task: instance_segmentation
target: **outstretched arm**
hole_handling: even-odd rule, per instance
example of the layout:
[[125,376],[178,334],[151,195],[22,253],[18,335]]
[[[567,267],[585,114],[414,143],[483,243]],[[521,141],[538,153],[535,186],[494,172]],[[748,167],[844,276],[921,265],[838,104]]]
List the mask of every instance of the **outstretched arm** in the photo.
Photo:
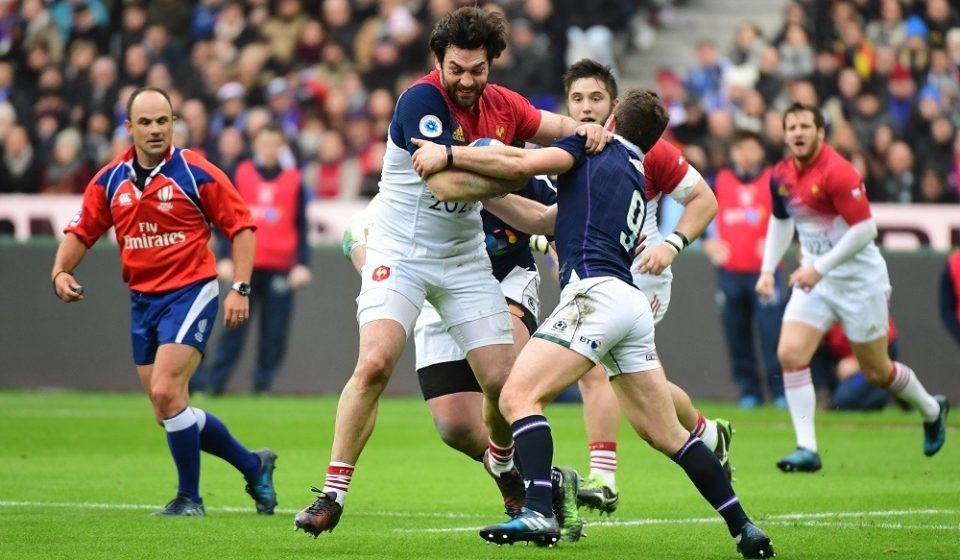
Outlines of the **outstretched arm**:
[[492,213],[512,227],[529,234],[553,235],[557,214],[557,204],[547,206],[534,200],[519,195],[509,194],[505,198],[483,201],[484,209]]
[[460,146],[445,146],[413,137],[410,141],[420,147],[413,155],[413,166],[417,173],[424,178],[452,166],[460,169],[503,180],[524,180],[536,175],[557,175],[568,171],[575,163],[574,157],[568,152],[562,149],[553,147],[529,150],[502,145],[494,145],[482,147]]

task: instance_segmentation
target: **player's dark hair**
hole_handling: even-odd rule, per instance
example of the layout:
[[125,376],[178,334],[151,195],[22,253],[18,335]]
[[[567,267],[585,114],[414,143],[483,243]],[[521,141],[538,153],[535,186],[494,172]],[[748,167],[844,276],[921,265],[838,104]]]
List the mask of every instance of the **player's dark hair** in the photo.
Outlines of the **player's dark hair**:
[[173,111],[172,106],[172,102],[168,94],[163,90],[159,88],[150,86],[136,88],[129,96],[126,105],[126,109],[127,119],[130,120],[130,118],[134,101],[140,94],[147,92],[156,92],[162,95],[165,100],[167,101],[171,108],[171,114]]
[[825,122],[822,113],[818,107],[798,102],[793,102],[784,112],[782,118],[782,123],[785,130],[786,126],[786,118],[789,114],[805,112],[809,112],[813,115],[815,128],[819,130],[824,128]]
[[563,76],[564,90],[566,95],[569,95],[570,88],[575,81],[588,78],[594,78],[604,85],[612,99],[616,99],[618,95],[618,88],[617,83],[610,66],[600,64],[599,62],[589,59],[581,59],[567,69]]
[[615,107],[614,112],[616,119],[616,132],[645,152],[649,151],[661,136],[666,128],[669,117],[657,94],[649,90],[635,88],[627,91],[619,104]]
[[462,7],[444,16],[435,25],[429,41],[430,48],[439,61],[443,61],[448,47],[452,46],[466,50],[472,50],[482,48],[486,51],[488,62],[498,58],[507,45],[506,20],[497,12],[484,10],[476,7]]
[[762,147],[765,146],[761,136],[757,133],[753,131],[744,129],[738,129],[732,134],[731,138],[730,145],[736,145],[742,142],[749,141],[753,141]]

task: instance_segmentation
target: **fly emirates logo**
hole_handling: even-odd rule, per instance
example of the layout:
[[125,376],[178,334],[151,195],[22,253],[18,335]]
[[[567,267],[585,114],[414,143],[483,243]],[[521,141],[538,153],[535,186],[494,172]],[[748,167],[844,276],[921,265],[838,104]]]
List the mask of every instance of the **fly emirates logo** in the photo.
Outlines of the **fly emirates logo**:
[[171,232],[160,232],[157,224],[150,222],[140,222],[138,224],[140,235],[124,235],[124,248],[127,250],[134,250],[166,247],[187,241],[186,240],[186,235],[183,231]]

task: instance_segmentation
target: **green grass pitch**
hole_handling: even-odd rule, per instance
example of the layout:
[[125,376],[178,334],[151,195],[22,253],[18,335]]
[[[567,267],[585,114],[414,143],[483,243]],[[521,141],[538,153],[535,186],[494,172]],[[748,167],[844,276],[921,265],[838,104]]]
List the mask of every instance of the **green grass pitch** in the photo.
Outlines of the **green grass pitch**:
[[[214,411],[250,447],[270,446],[279,454],[276,478],[280,504],[274,517],[257,516],[239,475],[219,459],[203,456],[201,488],[208,511],[207,518],[162,519],[148,515],[175,494],[175,473],[161,429],[155,425],[145,396],[132,394],[60,393],[0,393],[0,558],[7,559],[316,559],[469,558],[502,559],[550,558],[739,559],[722,523],[674,463],[652,451],[624,425],[620,435],[618,481],[621,493],[621,508],[609,519],[586,514],[588,538],[549,549],[519,546],[499,548],[483,543],[476,530],[503,517],[497,490],[479,465],[444,447],[434,432],[426,407],[416,398],[387,398],[381,404],[377,428],[358,466],[343,519],[335,532],[313,539],[292,531],[293,514],[313,500],[308,487],[322,484],[332,433],[336,399],[295,397],[198,399],[193,404]],[[788,412],[769,409],[742,412],[730,406],[707,403],[704,413],[731,418],[736,429],[732,449],[737,491],[748,512],[771,536],[781,559],[960,559],[960,433],[954,420],[945,448],[934,458],[923,457],[918,416],[891,410],[877,414],[820,413],[817,420],[824,470],[815,474],[781,474],[774,461],[794,447]],[[579,405],[554,405],[547,411],[556,441],[555,461],[586,470],[587,458]]]

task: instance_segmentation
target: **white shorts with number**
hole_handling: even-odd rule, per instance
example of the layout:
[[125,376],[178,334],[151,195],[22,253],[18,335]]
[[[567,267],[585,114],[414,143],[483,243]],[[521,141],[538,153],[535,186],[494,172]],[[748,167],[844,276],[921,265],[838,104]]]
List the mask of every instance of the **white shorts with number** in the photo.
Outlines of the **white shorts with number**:
[[888,333],[888,307],[891,290],[889,285],[849,287],[849,285],[837,285],[824,278],[808,292],[794,287],[785,309],[783,321],[795,321],[807,324],[825,333],[839,320],[848,339],[852,342],[860,343],[873,341]]
[[653,320],[655,325],[659,323],[664,317],[668,310],[671,298],[672,284],[673,276],[669,266],[660,275],[644,274],[639,273],[634,270],[632,272],[634,284],[642,291],[649,301],[653,315]]
[[483,245],[474,251],[441,259],[400,257],[373,250],[367,246],[366,262],[361,271],[362,281],[358,304],[357,319],[360,326],[375,320],[390,319],[400,323],[409,337],[426,299],[433,304],[456,343],[464,353],[483,346],[498,344],[512,344],[512,323],[499,284],[493,276],[490,263]]
[[643,293],[631,285],[611,276],[570,281],[563,290],[557,307],[535,333],[535,337],[550,341],[573,350],[595,363],[602,363],[610,377],[625,373],[649,371],[660,367],[655,345],[654,326],[650,305]]
[[[435,364],[462,360],[466,357],[459,346],[449,334],[443,321],[435,308],[427,301],[416,322],[413,331],[416,355],[416,369],[421,369]],[[501,296],[520,303],[538,319],[539,315],[539,284],[540,280],[538,271],[515,267],[503,280],[500,284],[502,292]]]

